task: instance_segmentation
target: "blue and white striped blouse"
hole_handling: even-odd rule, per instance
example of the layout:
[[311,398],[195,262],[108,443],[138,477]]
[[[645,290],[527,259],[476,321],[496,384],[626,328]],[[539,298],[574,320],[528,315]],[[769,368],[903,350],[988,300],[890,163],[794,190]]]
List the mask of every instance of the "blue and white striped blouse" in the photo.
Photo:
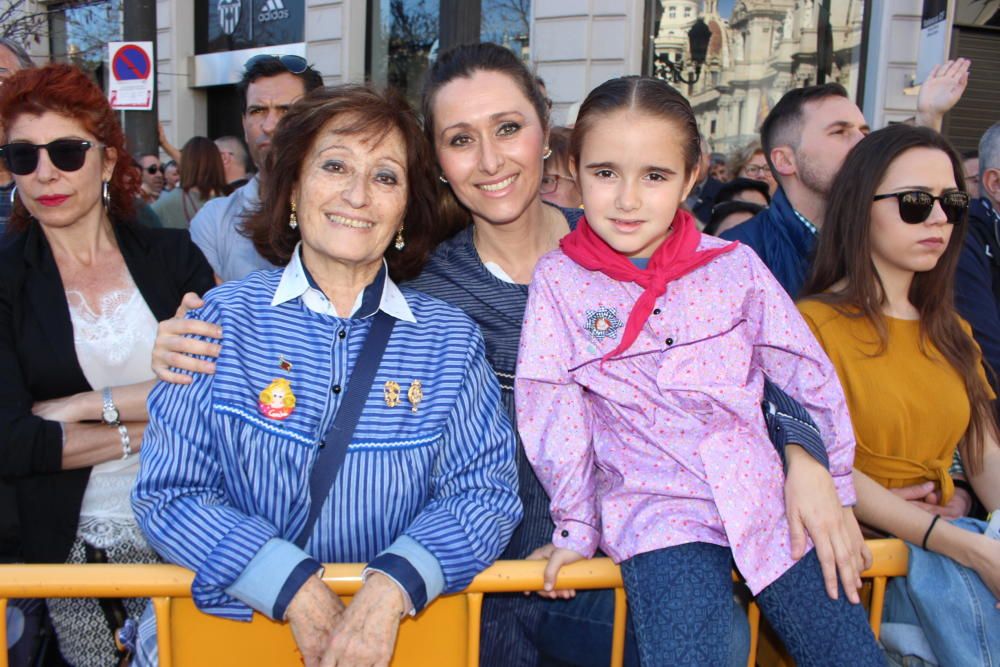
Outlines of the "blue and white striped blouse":
[[[202,610],[234,619],[250,619],[252,607],[276,619],[316,562],[364,562],[394,578],[406,591],[415,612],[441,592],[458,591],[501,554],[523,512],[517,494],[514,432],[501,404],[498,383],[484,356],[484,343],[477,327],[461,310],[415,291],[400,291],[382,271],[350,318],[337,318],[321,293],[306,283],[307,274],[297,254],[283,271],[256,272],[243,281],[227,283],[208,293],[204,307],[188,316],[219,324],[225,333],[215,375],[194,374],[192,385],[158,384],[149,397],[150,421],[143,442],[141,470],[132,496],[136,515],[151,544],[169,561],[194,569],[193,598]],[[309,474],[325,434],[333,420],[374,314],[379,308],[397,319],[344,463],[304,551],[293,545],[309,511]],[[296,403],[286,419],[270,418],[259,404],[260,392],[281,377],[288,380]],[[385,389],[390,381],[399,385],[399,403],[391,407]],[[413,404],[406,391],[419,379],[423,399]]]

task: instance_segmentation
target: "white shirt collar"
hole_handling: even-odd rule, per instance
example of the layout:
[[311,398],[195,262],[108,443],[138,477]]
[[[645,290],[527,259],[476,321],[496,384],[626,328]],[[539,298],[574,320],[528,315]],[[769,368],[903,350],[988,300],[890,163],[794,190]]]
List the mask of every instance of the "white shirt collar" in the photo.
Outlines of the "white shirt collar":
[[[302,298],[304,305],[315,312],[341,318],[333,305],[321,291],[310,286],[301,258],[301,242],[298,243],[288,264],[283,271],[281,279],[272,299],[272,308],[295,298]],[[415,323],[416,320],[403,294],[396,284],[386,275],[378,308],[399,320]],[[353,317],[362,305],[364,289],[357,296],[349,317]],[[387,272],[387,267],[383,258],[383,265]]]

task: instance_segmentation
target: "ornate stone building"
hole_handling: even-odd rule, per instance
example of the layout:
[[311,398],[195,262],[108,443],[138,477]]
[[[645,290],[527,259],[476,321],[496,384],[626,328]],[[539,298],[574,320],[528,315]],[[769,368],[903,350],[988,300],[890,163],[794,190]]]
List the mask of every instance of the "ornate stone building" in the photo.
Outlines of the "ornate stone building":
[[[702,131],[715,151],[727,152],[754,139],[761,122],[775,102],[790,88],[818,83],[820,70],[826,71],[825,81],[842,83],[854,98],[858,81],[864,3],[858,0],[834,3],[829,17],[823,16],[818,0],[736,0],[728,17],[720,16],[718,0],[704,0],[698,3],[661,0],[664,10],[654,47],[656,51],[682,55],[685,63],[691,62],[686,32],[700,16],[712,32],[706,62],[697,81],[693,85],[679,84],[688,95],[698,116]],[[671,19],[682,6],[687,17]],[[694,13],[685,11],[692,4],[700,5]],[[828,48],[817,48],[822,40]]]

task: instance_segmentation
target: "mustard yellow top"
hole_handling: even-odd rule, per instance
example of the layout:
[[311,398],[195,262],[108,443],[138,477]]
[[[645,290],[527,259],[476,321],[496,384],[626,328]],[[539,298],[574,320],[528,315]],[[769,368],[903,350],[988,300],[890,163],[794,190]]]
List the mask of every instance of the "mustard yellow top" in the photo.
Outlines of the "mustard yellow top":
[[[928,340],[925,351],[921,349],[919,321],[886,317],[888,340],[884,351],[878,355],[879,339],[873,324],[865,318],[852,318],[821,302],[809,300],[798,304],[801,313],[832,361],[845,392],[857,440],[855,467],[886,487],[891,489],[933,480],[941,493],[943,504],[949,501],[955,490],[949,472],[954,452],[970,423],[971,407],[962,377]],[[971,337],[971,330],[963,320],[962,325]]]

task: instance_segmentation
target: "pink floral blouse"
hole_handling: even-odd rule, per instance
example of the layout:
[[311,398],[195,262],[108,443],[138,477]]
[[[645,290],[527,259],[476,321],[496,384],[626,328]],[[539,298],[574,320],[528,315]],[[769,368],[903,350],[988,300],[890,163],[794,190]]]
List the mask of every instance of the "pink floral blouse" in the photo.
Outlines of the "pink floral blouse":
[[[760,405],[765,374],[808,409],[824,435],[830,459],[830,470],[844,506],[856,502],[851,475],[855,442],[845,398],[834,369],[786,293],[751,249],[741,246],[670,284],[634,344],[621,356],[601,364],[601,356],[615,347],[642,288],[582,268],[558,250],[539,261],[531,286],[518,357],[516,392],[518,424],[527,455],[551,499],[554,544],[591,557],[598,547],[618,562],[648,551],[696,541],[731,547],[736,564],[755,595],[791,567],[790,538],[784,508],[782,463],[768,436]],[[703,235],[698,249],[715,247],[725,242]]]

